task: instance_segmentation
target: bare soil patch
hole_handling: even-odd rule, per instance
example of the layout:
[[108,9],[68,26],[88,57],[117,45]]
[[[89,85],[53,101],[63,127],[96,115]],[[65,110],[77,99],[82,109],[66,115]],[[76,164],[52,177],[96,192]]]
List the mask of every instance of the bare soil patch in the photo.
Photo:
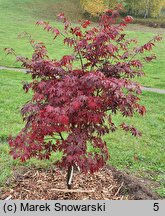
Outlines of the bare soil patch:
[[145,187],[144,183],[140,182],[138,179],[131,177],[123,172],[119,171],[112,167],[107,166],[98,172],[93,175],[90,174],[86,175],[78,172],[74,173],[74,178],[73,187],[71,191],[68,190],[66,186],[66,171],[58,168],[50,169],[38,169],[34,167],[29,169],[30,168],[23,168],[19,171],[15,171],[13,177],[6,182],[6,186],[0,189],[0,199],[3,200],[10,196],[12,200],[13,199],[24,200],[36,200],[34,199],[43,200],[94,200],[92,199],[99,200],[139,200],[141,199],[146,200],[159,199],[158,195],[154,193],[149,189]]

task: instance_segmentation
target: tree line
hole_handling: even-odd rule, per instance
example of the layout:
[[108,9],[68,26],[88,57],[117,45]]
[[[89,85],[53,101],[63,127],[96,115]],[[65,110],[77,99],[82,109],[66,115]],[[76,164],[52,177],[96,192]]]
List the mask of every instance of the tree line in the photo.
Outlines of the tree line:
[[125,8],[127,13],[131,15],[138,16],[145,18],[150,18],[148,17],[154,18],[159,17],[161,13],[162,8],[165,8],[165,0],[121,0],[80,0],[81,5],[85,12],[86,12],[95,17],[96,17],[100,14],[107,9],[114,9],[114,8],[117,4],[121,3],[123,4]]

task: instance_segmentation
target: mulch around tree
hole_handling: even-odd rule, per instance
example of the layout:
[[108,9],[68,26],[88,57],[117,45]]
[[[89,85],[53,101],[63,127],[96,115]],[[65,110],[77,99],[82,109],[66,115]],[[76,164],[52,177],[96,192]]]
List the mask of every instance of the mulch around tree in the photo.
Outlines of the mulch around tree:
[[24,168],[18,171],[15,171],[13,177],[7,181],[5,187],[0,188],[0,199],[3,200],[7,199],[28,200],[143,200],[149,199],[147,200],[159,199],[158,195],[150,191],[150,189],[146,188],[144,184],[137,179],[128,175],[109,166],[107,166],[98,172],[93,175],[91,174],[85,175],[77,171],[74,174],[72,190],[68,190],[66,184],[66,171],[56,167],[53,169],[38,169],[34,167],[30,168]]

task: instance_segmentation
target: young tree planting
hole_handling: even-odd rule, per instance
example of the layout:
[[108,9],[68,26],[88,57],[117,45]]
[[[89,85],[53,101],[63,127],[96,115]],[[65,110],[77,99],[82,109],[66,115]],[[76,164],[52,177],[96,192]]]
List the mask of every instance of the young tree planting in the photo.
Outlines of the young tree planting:
[[[46,47],[44,43],[35,41],[30,38],[30,43],[34,50],[33,54],[31,58],[22,57],[18,56],[17,58],[28,71],[31,75],[33,81],[24,84],[23,89],[27,92],[31,89],[33,93],[32,99],[24,105],[21,111],[25,126],[16,137],[10,136],[9,141],[10,149],[14,159],[19,158],[22,162],[34,157],[41,159],[49,159],[52,153],[58,151],[62,152],[62,159],[56,164],[67,169],[67,180],[68,188],[71,188],[71,183],[74,167],[78,167],[84,173],[94,173],[104,166],[109,158],[109,153],[106,143],[103,138],[104,135],[115,131],[119,127],[137,137],[142,134],[132,125],[128,125],[124,121],[117,125],[113,122],[113,116],[119,112],[125,117],[132,117],[136,112],[143,116],[147,110],[140,103],[141,86],[137,83],[133,81],[133,78],[144,75],[143,70],[143,63],[139,59],[139,55],[152,50],[155,42],[162,39],[158,35],[142,46],[138,46],[136,39],[129,39],[124,31],[127,24],[132,22],[133,18],[130,16],[123,18],[119,24],[115,24],[119,17],[120,6],[113,11],[111,10],[106,11],[100,18],[98,25],[90,27],[90,20],[81,21],[77,26],[71,24],[65,17],[63,13],[59,14],[58,18],[64,25],[63,32],[47,22],[39,21],[36,24],[41,26],[47,31],[53,34],[54,40],[58,37],[63,37],[64,45],[69,47],[74,51],[69,55],[65,55],[60,59],[51,59],[48,54]],[[154,55],[145,56],[143,60],[149,62],[156,58]],[[8,48],[7,52],[12,52]]]

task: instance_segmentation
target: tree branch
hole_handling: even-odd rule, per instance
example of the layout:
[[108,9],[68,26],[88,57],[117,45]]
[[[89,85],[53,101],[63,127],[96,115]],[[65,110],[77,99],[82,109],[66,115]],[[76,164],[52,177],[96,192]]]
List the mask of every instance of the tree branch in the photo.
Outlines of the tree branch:
[[59,137],[60,135],[61,140],[65,140],[64,139],[62,135],[60,131],[59,133]]

